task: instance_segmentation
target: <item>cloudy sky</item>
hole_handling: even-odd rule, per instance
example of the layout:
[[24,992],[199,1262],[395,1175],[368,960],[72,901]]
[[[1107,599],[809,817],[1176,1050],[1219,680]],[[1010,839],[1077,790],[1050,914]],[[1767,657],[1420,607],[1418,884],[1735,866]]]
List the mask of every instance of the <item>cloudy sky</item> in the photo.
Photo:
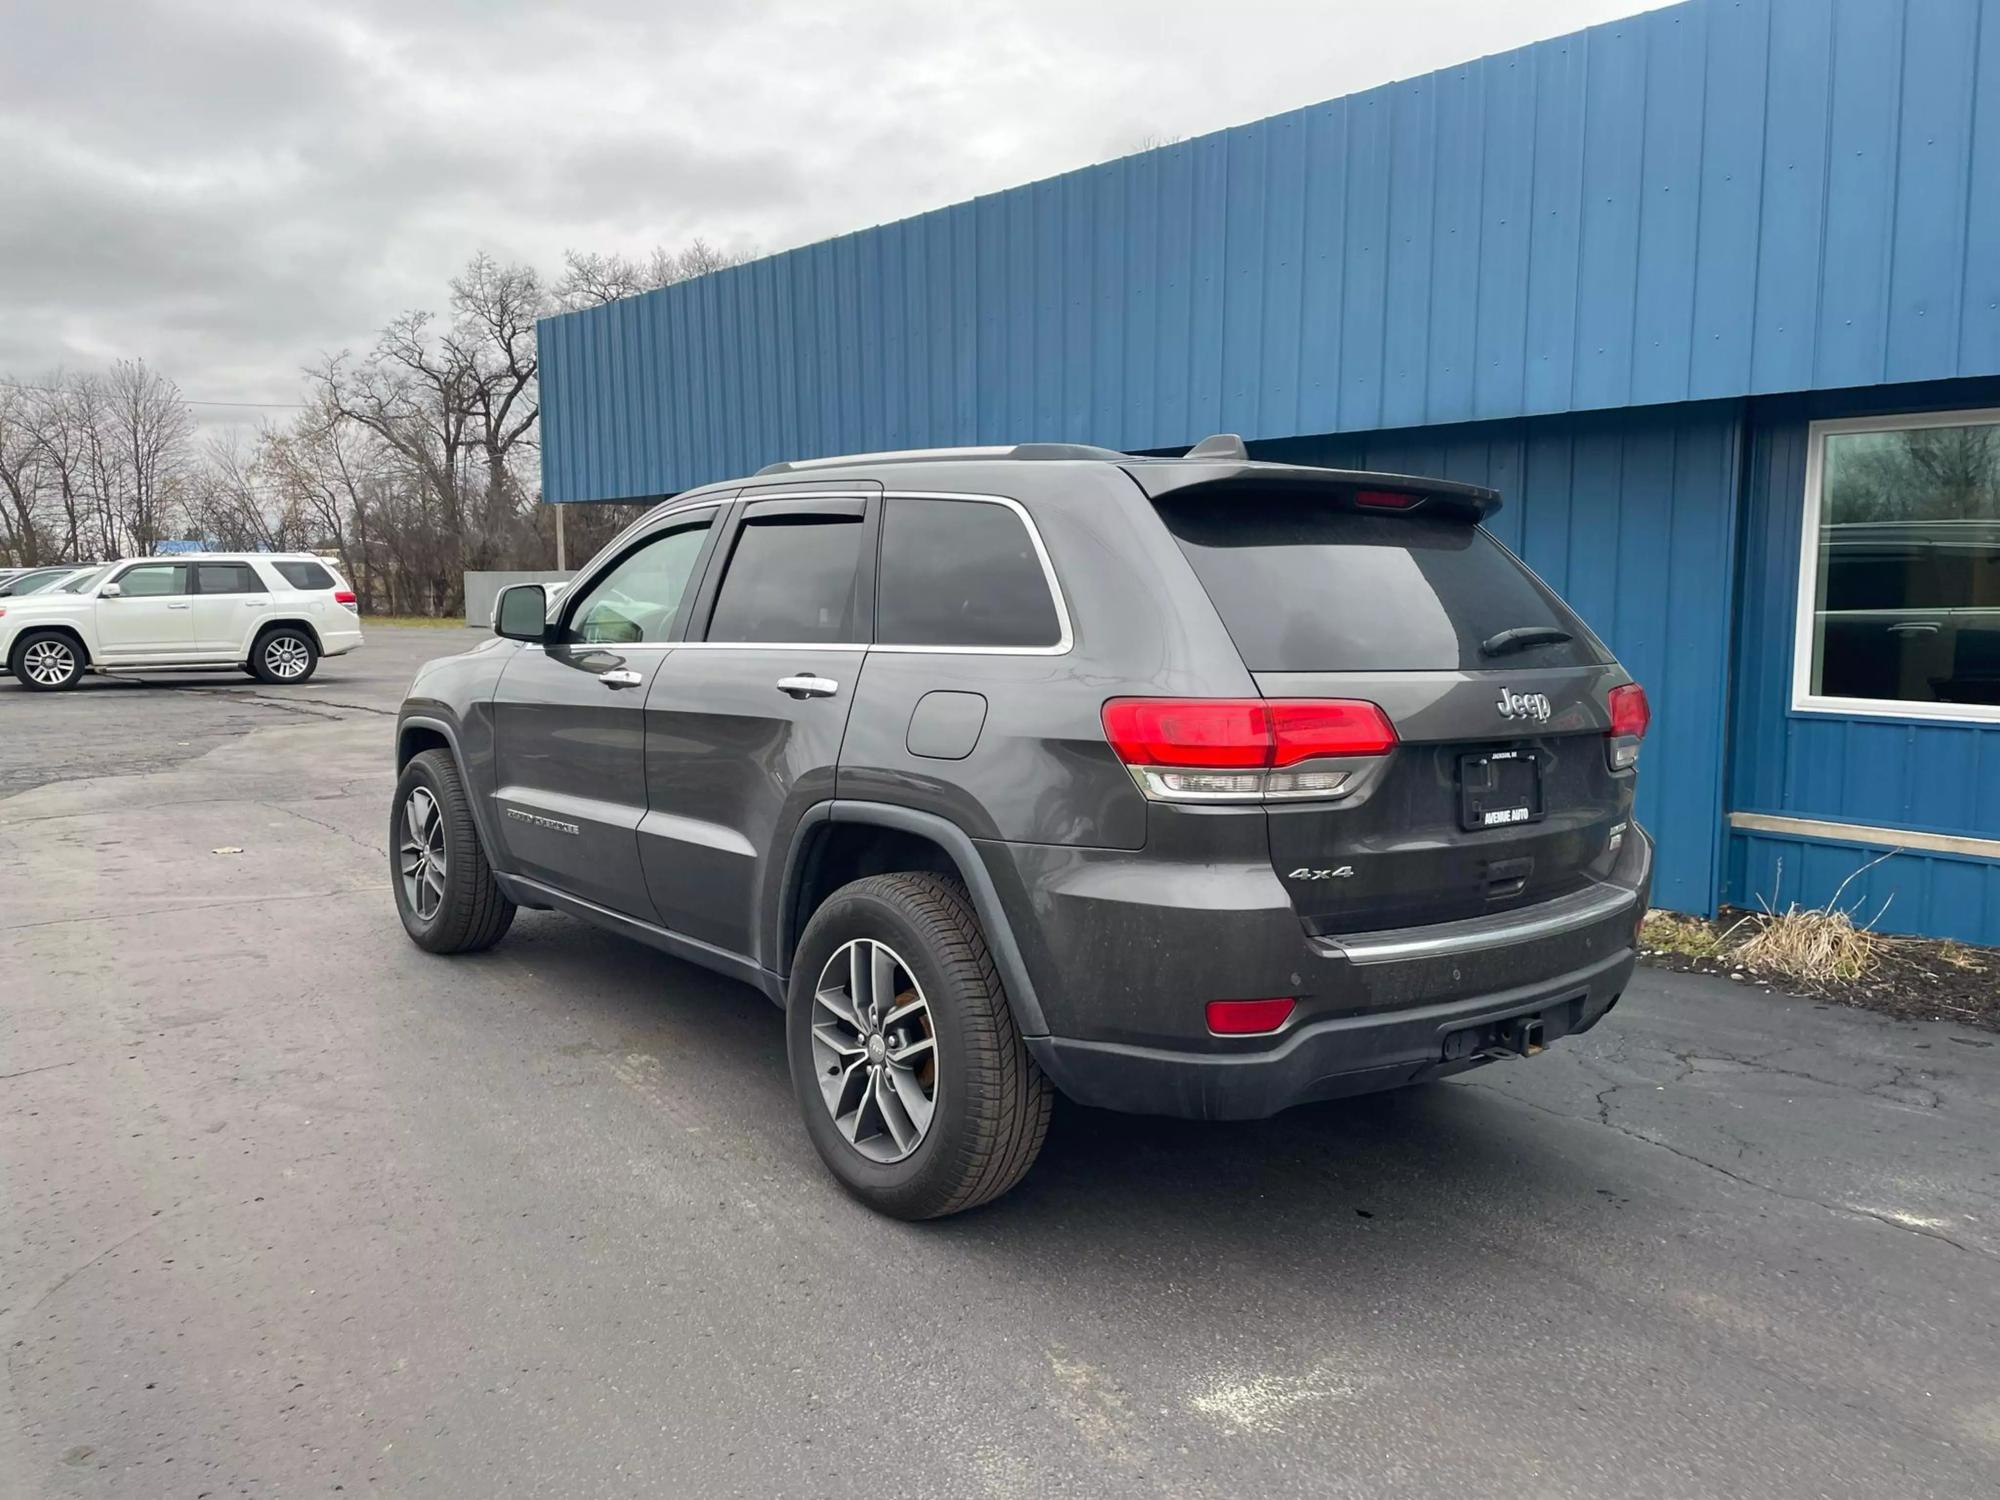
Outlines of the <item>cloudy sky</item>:
[[[701,235],[720,244],[782,249],[1135,150],[1150,137],[1189,136],[1651,7],[1643,0],[1172,0],[709,0],[0,0],[0,378],[140,356],[176,379],[190,399],[294,401],[301,367],[325,351],[369,346],[374,330],[402,308],[438,305],[446,278],[477,249],[553,269],[567,247],[635,252]],[[205,420],[245,420],[256,411],[216,406]]]

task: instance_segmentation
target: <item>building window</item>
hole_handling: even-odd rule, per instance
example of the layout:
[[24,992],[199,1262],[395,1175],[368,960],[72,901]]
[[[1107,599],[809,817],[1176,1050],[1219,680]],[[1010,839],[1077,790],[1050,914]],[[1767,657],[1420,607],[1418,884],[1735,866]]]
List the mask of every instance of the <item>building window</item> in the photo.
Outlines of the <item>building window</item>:
[[2000,723],[2000,410],[1814,422],[1809,434],[1793,708],[1797,709]]

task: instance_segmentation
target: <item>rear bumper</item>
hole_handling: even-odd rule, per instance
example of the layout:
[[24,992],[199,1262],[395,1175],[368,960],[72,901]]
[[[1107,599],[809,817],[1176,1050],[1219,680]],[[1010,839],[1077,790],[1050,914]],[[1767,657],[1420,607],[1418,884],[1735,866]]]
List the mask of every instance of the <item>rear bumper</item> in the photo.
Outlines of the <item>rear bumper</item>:
[[[1549,1042],[1596,1025],[1622,992],[1636,963],[1636,929],[1650,893],[1651,840],[1635,825],[1608,879],[1566,898],[1475,919],[1338,940],[1307,934],[1261,849],[1197,864],[1155,859],[1146,852],[1058,850],[1048,846],[981,846],[1011,920],[1051,1034],[1025,1039],[1046,1074],[1077,1102],[1127,1111],[1207,1118],[1256,1118],[1297,1104],[1417,1082],[1478,1066],[1522,1018],[1540,1021],[1537,1040]],[[1264,1037],[1218,1037],[1206,1030],[1208,1000],[1292,996],[1297,1006],[1283,1030]]]
[[1590,1029],[1612,1008],[1631,977],[1637,954],[1627,947],[1588,967],[1547,981],[1486,995],[1390,1012],[1325,1019],[1291,1030],[1265,1052],[1218,1054],[1049,1037],[1027,1043],[1043,1070],[1063,1093],[1083,1103],[1128,1112],[1215,1120],[1264,1118],[1291,1106],[1403,1086],[1479,1067],[1504,1050],[1507,1022],[1538,1018],[1544,1043]]
[[358,628],[341,630],[320,630],[321,655],[327,657],[347,654],[363,645],[362,633]]

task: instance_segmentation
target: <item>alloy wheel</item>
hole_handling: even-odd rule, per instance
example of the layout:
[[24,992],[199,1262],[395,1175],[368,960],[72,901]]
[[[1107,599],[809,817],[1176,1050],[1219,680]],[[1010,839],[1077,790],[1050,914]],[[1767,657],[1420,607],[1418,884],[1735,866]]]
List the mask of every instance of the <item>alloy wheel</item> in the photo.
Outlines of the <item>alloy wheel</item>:
[[927,998],[905,962],[885,944],[863,937],[838,948],[820,972],[812,1003],[811,1049],[822,1098],[840,1134],[863,1156],[882,1165],[902,1161],[917,1149],[930,1128],[938,1098],[937,1036]]
[[426,787],[415,787],[405,801],[400,866],[406,900],[419,919],[428,922],[437,914],[445,894],[446,853],[442,820],[435,797]]
[[22,668],[26,676],[38,684],[47,687],[61,686],[70,679],[76,669],[76,658],[72,648],[60,641],[44,639],[30,644],[23,656]]
[[309,663],[309,652],[305,644],[295,636],[281,635],[272,638],[264,648],[264,661],[272,675],[281,679],[294,679],[303,674]]

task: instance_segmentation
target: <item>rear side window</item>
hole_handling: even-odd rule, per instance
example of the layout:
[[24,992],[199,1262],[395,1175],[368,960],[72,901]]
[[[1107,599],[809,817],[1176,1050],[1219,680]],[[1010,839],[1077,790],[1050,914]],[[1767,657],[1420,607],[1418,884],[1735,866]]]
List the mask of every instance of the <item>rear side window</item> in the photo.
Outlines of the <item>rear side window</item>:
[[195,565],[196,592],[205,595],[258,593],[268,592],[250,565],[243,563],[202,564]]
[[890,498],[885,504],[877,612],[878,644],[959,647],[1051,647],[1060,643],[1060,623],[1048,580],[1023,520],[1010,507],[987,501]]
[[857,622],[864,529],[861,515],[778,513],[764,517],[748,515],[738,535],[717,598],[706,638],[712,642],[765,643],[850,643],[864,640]]
[[1498,670],[1595,664],[1605,659],[1590,633],[1565,606],[1483,530],[1450,518],[1359,513],[1297,496],[1236,494],[1165,496],[1156,506],[1199,577],[1249,668],[1255,671]]
[[311,561],[276,561],[271,565],[295,588],[305,590],[330,589],[336,587],[336,582],[331,573],[319,563]]

